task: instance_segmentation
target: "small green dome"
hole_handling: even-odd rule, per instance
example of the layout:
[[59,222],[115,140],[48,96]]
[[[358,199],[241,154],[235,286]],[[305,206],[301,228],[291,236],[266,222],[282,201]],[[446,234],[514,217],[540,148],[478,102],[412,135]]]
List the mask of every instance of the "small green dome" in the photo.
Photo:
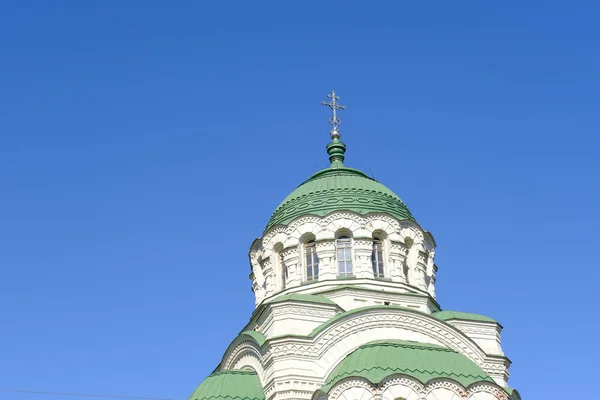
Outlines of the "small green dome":
[[289,195],[285,198],[272,215],[265,229],[266,230],[275,225],[289,223],[297,217],[310,214],[324,216],[334,211],[347,210],[362,214],[373,212],[387,213],[399,219],[415,220],[405,203],[389,189],[374,179],[369,177],[361,171],[336,164],[332,162],[332,166],[316,173],[298,187]]
[[256,373],[252,371],[240,370],[228,370],[219,372],[212,374],[203,381],[189,398],[188,400],[265,400],[265,396],[259,379]]

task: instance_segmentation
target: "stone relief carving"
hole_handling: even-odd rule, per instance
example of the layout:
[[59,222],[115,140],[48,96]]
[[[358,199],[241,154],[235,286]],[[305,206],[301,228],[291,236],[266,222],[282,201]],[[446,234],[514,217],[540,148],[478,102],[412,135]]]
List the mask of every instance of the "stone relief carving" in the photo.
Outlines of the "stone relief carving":
[[404,399],[409,400],[437,400],[441,398],[453,400],[466,399],[475,399],[476,393],[485,393],[490,395],[489,399],[500,400],[508,400],[508,394],[496,385],[489,383],[483,383],[477,384],[467,389],[451,380],[439,379],[429,381],[425,385],[413,379],[406,377],[393,376],[386,379],[378,386],[359,378],[351,378],[341,381],[330,390],[329,394],[319,393],[313,396],[313,400],[369,400],[373,399],[390,400]]

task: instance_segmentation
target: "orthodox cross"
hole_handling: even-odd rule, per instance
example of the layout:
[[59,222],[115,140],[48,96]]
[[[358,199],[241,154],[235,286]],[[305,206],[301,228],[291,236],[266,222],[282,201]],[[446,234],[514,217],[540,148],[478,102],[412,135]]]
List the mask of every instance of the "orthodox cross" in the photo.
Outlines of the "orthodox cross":
[[332,130],[330,131],[332,139],[339,139],[341,135],[338,128],[341,124],[340,120],[337,116],[337,109],[345,110],[346,106],[339,105],[337,102],[340,98],[340,97],[336,95],[335,90],[326,96],[331,100],[330,102],[322,101],[322,105],[328,106],[332,110],[333,114],[329,119],[329,123],[333,126]]

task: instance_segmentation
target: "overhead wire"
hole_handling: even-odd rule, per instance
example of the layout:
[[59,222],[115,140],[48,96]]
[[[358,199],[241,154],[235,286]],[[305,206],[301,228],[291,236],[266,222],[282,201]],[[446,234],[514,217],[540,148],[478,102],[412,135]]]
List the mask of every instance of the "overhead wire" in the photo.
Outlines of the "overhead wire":
[[16,389],[0,388],[0,392],[22,393],[27,394],[53,395],[56,396],[73,396],[86,397],[107,398],[118,399],[141,400],[174,400],[176,399],[168,398],[144,397],[140,396],[128,396],[120,395],[100,394],[78,393],[59,392],[45,391],[23,390]]

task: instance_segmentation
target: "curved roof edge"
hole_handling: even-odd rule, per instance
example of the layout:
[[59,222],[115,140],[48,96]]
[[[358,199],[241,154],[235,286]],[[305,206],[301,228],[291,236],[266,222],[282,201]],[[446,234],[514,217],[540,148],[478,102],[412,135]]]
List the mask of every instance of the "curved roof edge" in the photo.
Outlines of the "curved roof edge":
[[215,372],[208,376],[196,389],[187,400],[211,400],[215,399],[224,400],[265,400],[265,396],[258,376],[254,371],[240,370],[224,370],[226,371]]
[[478,314],[447,310],[437,312],[430,314],[434,317],[440,320],[446,321],[455,319],[460,320],[483,322],[499,323],[497,321],[484,315]]
[[257,331],[243,331],[237,336],[247,336],[251,338],[253,340],[260,346],[262,346],[267,340],[265,336],[261,333]]
[[318,295],[297,293],[288,293],[276,297],[272,299],[267,300],[264,304],[274,304],[287,301],[293,301],[309,303],[321,304],[338,306],[336,303],[326,297]]

